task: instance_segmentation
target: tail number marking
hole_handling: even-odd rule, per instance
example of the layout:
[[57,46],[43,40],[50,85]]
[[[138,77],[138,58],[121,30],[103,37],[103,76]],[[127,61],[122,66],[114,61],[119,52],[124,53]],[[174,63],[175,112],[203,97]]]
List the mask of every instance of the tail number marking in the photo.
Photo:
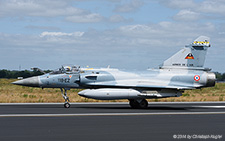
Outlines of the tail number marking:
[[60,78],[59,77],[58,82],[65,83],[70,83],[70,78]]

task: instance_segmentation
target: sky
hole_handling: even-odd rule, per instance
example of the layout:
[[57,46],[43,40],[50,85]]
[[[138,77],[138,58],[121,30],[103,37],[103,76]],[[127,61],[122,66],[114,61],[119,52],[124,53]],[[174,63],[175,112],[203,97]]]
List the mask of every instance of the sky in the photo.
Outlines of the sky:
[[42,69],[54,69],[66,64],[71,64],[83,67],[87,66],[100,68],[110,66],[112,68],[116,68],[128,70],[144,70],[150,68],[157,68],[164,61],[197,38],[202,35],[210,37],[211,46],[208,51],[205,62],[205,67],[212,68],[212,71],[225,72],[225,0],[124,0],[46,0],[42,1],[38,0],[0,0],[0,69],[18,70],[19,69],[29,69],[33,67],[38,67]]

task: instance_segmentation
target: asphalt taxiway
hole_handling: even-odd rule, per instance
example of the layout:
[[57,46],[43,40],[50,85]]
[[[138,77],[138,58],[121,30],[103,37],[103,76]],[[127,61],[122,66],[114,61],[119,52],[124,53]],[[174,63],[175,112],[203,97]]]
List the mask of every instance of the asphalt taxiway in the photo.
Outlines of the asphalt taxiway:
[[225,124],[225,102],[189,102],[173,103],[166,102],[162,103],[149,103],[149,107],[146,109],[131,109],[128,103],[72,103],[71,108],[67,109],[63,108],[63,103],[37,104],[30,103],[26,104],[0,104],[0,140],[69,140],[172,140],[189,139],[188,136],[192,139],[196,139],[196,137],[208,137],[209,140],[216,140],[212,137],[219,137],[216,139],[225,140],[225,134],[224,130]]

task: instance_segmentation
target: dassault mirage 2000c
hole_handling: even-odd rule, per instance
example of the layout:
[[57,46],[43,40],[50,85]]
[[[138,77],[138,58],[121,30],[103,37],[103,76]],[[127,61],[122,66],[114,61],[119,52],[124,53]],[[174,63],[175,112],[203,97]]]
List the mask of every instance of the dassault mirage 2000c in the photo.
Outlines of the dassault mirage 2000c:
[[207,87],[213,87],[215,84],[215,74],[211,72],[209,68],[203,68],[205,57],[207,50],[210,46],[208,37],[204,36],[200,36],[189,45],[186,46],[174,55],[162,63],[158,69],[149,69],[145,71],[135,72],[131,72],[121,71],[117,69],[105,68],[98,69],[88,68],[82,68],[74,66],[63,66],[57,70],[43,75],[24,79],[13,82],[13,84],[33,87],[48,88],[60,88],[65,101],[64,108],[70,108],[69,99],[66,91],[72,88],[86,89],[79,92],[78,95],[88,98],[103,100],[128,99],[129,103],[132,108],[147,108],[148,104],[147,99],[151,99],[171,97],[177,97],[181,96],[184,90],[191,89],[197,89]]

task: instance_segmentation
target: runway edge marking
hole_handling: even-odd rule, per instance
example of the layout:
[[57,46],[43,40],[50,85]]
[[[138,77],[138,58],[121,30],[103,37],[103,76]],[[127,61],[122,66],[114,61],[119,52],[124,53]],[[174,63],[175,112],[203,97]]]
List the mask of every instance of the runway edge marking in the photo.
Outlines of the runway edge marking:
[[168,113],[169,112],[165,113],[93,113],[77,114],[6,114],[0,115],[0,117],[64,117],[81,116],[130,116],[147,115],[199,115],[216,114],[225,114],[225,112],[182,112],[178,113],[174,112]]
[[193,107],[202,108],[225,108],[225,106],[195,106]]
[[[149,105],[154,104],[225,104],[225,101],[209,101],[205,102],[148,102]],[[80,105],[97,104],[101,105],[104,104],[128,104],[128,102],[78,102],[76,103],[70,103],[73,105],[77,105],[82,104]],[[64,103],[62,103],[0,103],[0,105],[60,105]]]

